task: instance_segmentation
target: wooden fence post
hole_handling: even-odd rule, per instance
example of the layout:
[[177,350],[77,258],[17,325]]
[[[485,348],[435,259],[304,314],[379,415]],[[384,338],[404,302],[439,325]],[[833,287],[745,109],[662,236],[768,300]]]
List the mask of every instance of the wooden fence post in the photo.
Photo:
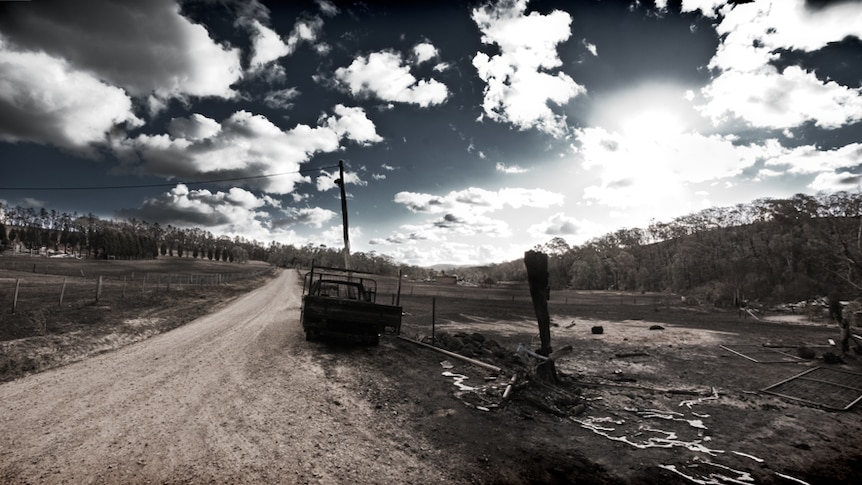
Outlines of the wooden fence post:
[[394,304],[400,306],[400,299],[402,284],[403,277],[402,274],[402,270],[400,267],[398,273],[397,295],[397,296]]
[[436,297],[432,297],[432,345],[435,345],[435,340],[436,320]]
[[16,312],[18,299],[20,283],[20,279],[16,279],[16,283],[15,290],[13,298],[12,312],[13,314]]
[[126,297],[126,276],[123,277],[122,295],[122,299],[125,299]]
[[96,292],[96,296],[95,300],[97,304],[100,300],[100,299],[102,288],[103,278],[101,274],[98,278]]
[[60,297],[58,306],[62,307],[64,296],[66,285],[67,279],[64,277],[61,289]]

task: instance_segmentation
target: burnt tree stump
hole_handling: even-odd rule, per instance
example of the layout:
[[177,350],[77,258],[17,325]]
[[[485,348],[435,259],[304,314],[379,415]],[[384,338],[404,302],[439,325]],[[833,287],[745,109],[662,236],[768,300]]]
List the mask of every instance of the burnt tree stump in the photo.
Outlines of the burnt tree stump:
[[[531,250],[526,252],[524,257],[531,298],[538,322],[541,346],[537,353],[546,357],[550,356],[552,351],[550,329],[550,319],[548,307],[548,302],[550,295],[548,264],[548,258],[547,254]],[[553,360],[549,359],[537,366],[536,374],[539,379],[548,382],[557,382],[558,378]]]

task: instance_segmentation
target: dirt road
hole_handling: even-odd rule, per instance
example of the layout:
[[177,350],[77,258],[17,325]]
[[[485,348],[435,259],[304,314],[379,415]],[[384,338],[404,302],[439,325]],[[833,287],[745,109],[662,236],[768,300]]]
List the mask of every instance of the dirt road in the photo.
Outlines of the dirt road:
[[265,286],[236,300],[221,310],[175,330],[131,346],[78,363],[0,385],[0,483],[143,483],[147,482],[288,483],[427,483],[447,480],[447,475],[413,451],[402,451],[408,442],[413,450],[423,449],[423,445],[346,386],[352,379],[350,366],[326,366],[306,343],[298,321],[300,298],[295,272],[285,271]]

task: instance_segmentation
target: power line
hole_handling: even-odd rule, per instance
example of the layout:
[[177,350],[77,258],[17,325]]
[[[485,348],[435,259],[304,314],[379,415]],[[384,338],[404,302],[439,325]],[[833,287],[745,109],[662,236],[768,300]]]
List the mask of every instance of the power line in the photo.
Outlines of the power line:
[[186,182],[180,181],[160,183],[146,184],[115,185],[101,186],[76,186],[54,187],[0,187],[0,190],[21,191],[67,191],[90,190],[109,190],[128,189],[147,188],[170,187],[180,184],[189,185],[199,185],[203,184],[240,181],[268,178],[293,174],[318,171],[320,170],[338,168],[338,165],[314,168],[302,169],[296,171],[271,174],[266,174],[254,176],[225,178]]

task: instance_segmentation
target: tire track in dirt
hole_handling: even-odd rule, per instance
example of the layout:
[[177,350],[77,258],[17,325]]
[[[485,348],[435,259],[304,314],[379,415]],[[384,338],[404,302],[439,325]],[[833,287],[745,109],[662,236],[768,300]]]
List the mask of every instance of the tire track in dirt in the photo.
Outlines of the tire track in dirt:
[[149,481],[172,482],[278,482],[301,483],[373,482],[426,483],[446,480],[446,474],[414,455],[398,451],[399,444],[415,439],[378,416],[368,402],[351,392],[344,382],[351,378],[349,365],[339,379],[327,379],[329,362],[323,362],[305,342],[298,320],[300,300],[295,271],[285,271],[271,282],[213,313],[172,331],[95,358],[0,385],[0,483],[141,483]]

